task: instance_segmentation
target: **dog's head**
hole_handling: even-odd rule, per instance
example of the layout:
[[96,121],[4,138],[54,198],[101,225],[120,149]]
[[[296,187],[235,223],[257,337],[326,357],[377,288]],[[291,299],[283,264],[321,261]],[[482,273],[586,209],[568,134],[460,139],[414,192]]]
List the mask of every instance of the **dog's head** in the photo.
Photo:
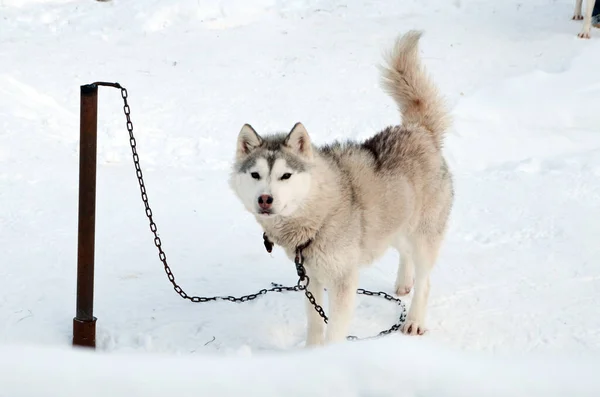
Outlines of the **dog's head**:
[[308,196],[311,184],[311,178],[310,169],[312,165],[314,155],[309,136],[305,128],[301,123],[297,123],[288,134],[275,134],[262,137],[247,123],[243,126],[238,136],[235,162],[229,183],[235,193],[242,202],[247,210],[256,216],[267,218],[277,216],[291,216]]

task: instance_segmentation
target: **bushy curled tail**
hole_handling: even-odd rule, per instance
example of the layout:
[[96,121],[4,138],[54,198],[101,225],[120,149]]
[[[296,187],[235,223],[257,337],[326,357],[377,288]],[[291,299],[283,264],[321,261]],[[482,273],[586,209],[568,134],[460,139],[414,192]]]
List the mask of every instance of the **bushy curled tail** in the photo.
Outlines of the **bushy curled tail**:
[[396,43],[386,57],[387,65],[382,67],[382,85],[384,89],[395,101],[402,115],[404,125],[411,124],[417,124],[430,131],[439,147],[441,147],[444,133],[449,127],[451,123],[450,116],[445,108],[443,99],[438,93],[436,86],[429,78],[421,64],[418,45],[422,32],[412,30],[397,38]]

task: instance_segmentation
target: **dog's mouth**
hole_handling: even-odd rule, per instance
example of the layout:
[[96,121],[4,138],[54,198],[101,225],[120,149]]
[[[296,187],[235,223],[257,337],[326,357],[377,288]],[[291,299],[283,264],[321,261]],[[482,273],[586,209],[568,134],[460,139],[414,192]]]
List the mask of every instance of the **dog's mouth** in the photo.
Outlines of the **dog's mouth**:
[[258,214],[264,216],[270,216],[274,214],[269,210],[266,210],[260,209],[259,211],[258,209]]

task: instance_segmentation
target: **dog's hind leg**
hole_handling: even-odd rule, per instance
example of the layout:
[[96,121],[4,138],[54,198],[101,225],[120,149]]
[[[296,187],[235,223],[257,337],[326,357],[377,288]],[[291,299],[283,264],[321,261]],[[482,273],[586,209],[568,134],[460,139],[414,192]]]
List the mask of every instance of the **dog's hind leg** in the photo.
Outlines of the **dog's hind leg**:
[[393,246],[399,252],[400,258],[395,286],[396,295],[401,296],[407,295],[411,291],[414,284],[414,266],[413,255],[411,251],[411,247],[404,235],[399,235],[393,242]]
[[402,328],[403,333],[411,335],[421,335],[426,332],[425,321],[426,314],[430,289],[430,274],[435,264],[442,241],[442,236],[418,233],[411,238],[411,245],[415,269],[415,277],[414,294],[405,323]]

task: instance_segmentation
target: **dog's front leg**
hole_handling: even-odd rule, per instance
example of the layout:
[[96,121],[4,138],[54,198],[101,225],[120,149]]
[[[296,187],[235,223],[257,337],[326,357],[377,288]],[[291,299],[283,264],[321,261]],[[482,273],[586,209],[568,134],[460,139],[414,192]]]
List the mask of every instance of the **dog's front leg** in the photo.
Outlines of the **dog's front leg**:
[[[323,344],[325,324],[323,318],[318,313],[308,299],[305,296],[305,301],[307,316],[307,328],[306,347],[314,346]],[[317,303],[321,306],[323,305],[323,294],[324,288],[322,283],[315,277],[311,277],[309,269],[307,272],[310,278],[310,282],[307,288],[313,295]]]
[[329,307],[329,319],[326,336],[326,343],[335,343],[344,340],[348,334],[350,324],[354,312],[356,292],[358,284],[358,269],[353,269],[344,276],[337,279],[328,287]]
[[586,7],[586,11],[584,16],[584,20],[582,30],[578,35],[579,38],[584,38],[589,39],[591,36],[590,32],[591,26],[591,21],[594,7],[595,3],[596,0],[587,0]]

